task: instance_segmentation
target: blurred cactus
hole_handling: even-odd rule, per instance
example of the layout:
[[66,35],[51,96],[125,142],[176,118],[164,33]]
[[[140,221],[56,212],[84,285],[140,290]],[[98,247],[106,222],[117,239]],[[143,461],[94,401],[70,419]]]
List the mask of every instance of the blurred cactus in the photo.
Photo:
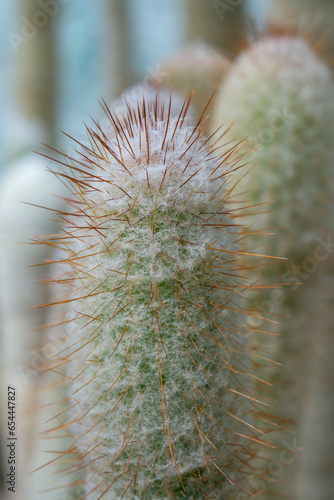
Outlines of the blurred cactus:
[[[312,344],[313,353],[308,362],[308,366],[310,373],[310,382],[307,395],[307,405],[302,421],[302,441],[305,445],[305,449],[300,461],[300,465],[298,477],[298,489],[297,500],[331,500],[334,496],[334,456],[333,452],[334,442],[333,424],[334,420],[334,372],[333,368],[334,350],[334,338],[333,334],[334,314],[333,310],[334,296],[334,260],[331,252],[309,279],[308,286],[304,288],[302,312],[307,316],[306,328],[308,336],[315,339]],[[334,230],[330,234],[332,243],[334,238]]]
[[104,54],[106,61],[106,67],[109,73],[107,77],[111,91],[109,97],[114,98],[118,96],[132,83],[131,64],[131,58],[129,18],[129,4],[128,0],[104,0],[105,4],[106,19],[107,23],[106,28],[106,36]]
[[[225,56],[206,44],[198,43],[190,44],[162,63],[161,68],[161,73],[162,77],[160,83],[187,98],[191,90],[195,92],[192,101],[198,119],[209,101],[209,100],[218,89],[231,65],[230,60]],[[211,112],[211,105],[208,111]]]
[[[18,466],[19,475],[15,497],[19,500],[36,500],[38,492],[42,489],[42,481],[34,491],[35,479],[29,474],[36,465],[36,452],[38,448],[38,418],[37,407],[41,401],[40,395],[35,392],[45,380],[37,372],[43,356],[41,350],[46,340],[39,328],[46,322],[45,310],[31,310],[32,307],[48,301],[48,288],[41,285],[41,281],[47,277],[45,266],[37,267],[29,267],[40,263],[51,257],[50,247],[28,244],[27,240],[43,234],[51,234],[56,231],[57,225],[50,212],[22,203],[25,201],[57,210],[63,207],[63,201],[51,196],[50,191],[59,196],[64,193],[63,187],[58,181],[45,171],[44,162],[31,154],[26,156],[9,168],[2,181],[0,192],[0,307],[3,375],[5,383],[16,387],[17,391],[16,419],[19,433]],[[7,431],[7,426],[2,426],[2,433]],[[4,401],[2,407],[7,407]],[[1,397],[6,398],[5,392]]]
[[51,5],[51,11],[43,9],[39,0],[20,0],[19,4],[21,29],[24,36],[16,41],[17,63],[17,97],[18,109],[25,119],[30,121],[33,125],[41,128],[43,139],[50,144],[55,143],[56,127],[56,90],[57,82],[56,49],[54,27],[56,17],[54,9]]
[[244,20],[244,1],[235,2],[215,0],[211,1],[203,0],[186,0],[187,18],[187,37],[188,41],[200,41],[211,45],[219,50],[223,50],[229,55],[237,54],[243,46],[245,37],[243,24]]
[[240,233],[229,207],[229,192],[224,192],[225,178],[230,175],[224,160],[232,151],[216,156],[201,136],[200,124],[193,128],[186,117],[189,99],[183,106],[178,116],[171,115],[172,101],[161,103],[159,95],[138,100],[126,94],[119,116],[113,115],[106,109],[113,131],[88,129],[91,148],[84,146],[77,160],[65,174],[74,196],[72,211],[56,244],[68,255],[58,262],[58,282],[67,284],[68,292],[57,304],[68,304],[66,339],[59,356],[51,362],[68,366],[65,384],[68,388],[71,409],[64,422],[74,433],[75,445],[62,454],[79,453],[78,468],[86,471],[86,498],[126,499],[205,498],[212,495],[248,498],[249,478],[257,475],[253,460],[257,453],[251,446],[263,441],[263,431],[254,427],[259,402],[255,395],[247,332],[244,328],[244,317],[248,312],[242,299],[242,291],[246,286],[239,270]]
[[[330,218],[333,188],[332,164],[334,159],[333,136],[334,111],[332,106],[334,91],[330,71],[302,39],[289,37],[263,39],[241,55],[222,86],[216,111],[215,126],[224,121],[236,120],[236,124],[223,140],[248,137],[252,146],[259,145],[247,158],[255,163],[248,176],[241,178],[236,190],[240,199],[243,195],[254,208],[249,212],[262,211],[258,217],[261,229],[276,234],[266,239],[252,236],[254,246],[259,253],[267,255],[278,255],[290,259],[262,271],[268,284],[306,282],[300,287],[273,292],[263,291],[262,302],[269,312],[282,315],[279,328],[281,339],[275,344],[272,340],[268,346],[268,350],[276,349],[275,360],[283,363],[283,369],[271,378],[278,382],[278,404],[274,405],[272,410],[278,417],[283,415],[299,424],[301,420],[303,398],[307,394],[310,378],[308,363],[314,352],[313,348],[314,336],[306,337],[306,330],[303,296],[309,276],[321,262],[317,260],[318,238],[327,234]],[[295,494],[290,483],[286,494]],[[253,233],[260,232],[253,226]],[[290,466],[291,476],[294,468]]]
[[317,57],[302,39],[291,37],[276,37],[260,41],[240,56],[223,84],[217,102],[215,127],[223,120],[230,124],[234,116],[236,123],[226,138],[248,137],[251,145],[259,147],[251,154],[256,160],[256,165],[238,187],[239,192],[248,190],[256,204],[268,201],[278,201],[273,208],[269,207],[260,217],[262,227],[275,228],[291,228],[288,238],[278,236],[264,240],[269,254],[287,256],[297,263],[308,255],[314,244],[320,220],[325,219],[326,209],[325,203],[328,199],[328,179],[333,154],[331,145],[332,139],[333,109],[330,104],[333,96],[332,78],[329,69]]
[[307,16],[317,14],[322,16],[326,15],[326,11],[328,12],[333,6],[332,0],[273,0],[272,5],[273,12],[277,14],[281,18],[283,23],[283,16],[286,20],[286,15],[292,15]]
[[333,60],[334,40],[332,27],[334,16],[334,4],[332,0],[273,0],[269,12],[269,23],[278,28],[296,33],[301,32],[316,42],[323,51],[332,63]]

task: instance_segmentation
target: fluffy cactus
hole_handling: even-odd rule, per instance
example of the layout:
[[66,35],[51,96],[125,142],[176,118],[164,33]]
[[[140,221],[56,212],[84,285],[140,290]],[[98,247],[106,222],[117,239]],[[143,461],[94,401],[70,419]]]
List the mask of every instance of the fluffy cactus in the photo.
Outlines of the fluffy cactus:
[[212,45],[227,52],[234,54],[238,53],[243,46],[245,41],[244,26],[244,10],[245,12],[244,2],[231,0],[233,1],[213,0],[211,3],[206,0],[186,0],[185,4],[187,17],[186,19],[187,37],[188,41],[201,41]]
[[201,135],[200,122],[194,127],[188,123],[186,116],[189,100],[185,102],[178,116],[171,115],[171,101],[161,105],[158,93],[154,99],[148,97],[130,103],[126,114],[114,115],[106,108],[113,130],[108,137],[101,127],[89,131],[90,147],[83,146],[77,159],[65,156],[69,166],[64,175],[73,191],[72,212],[63,215],[65,221],[62,233],[54,244],[65,251],[66,257],[57,262],[58,282],[68,285],[68,293],[58,303],[68,304],[64,344],[57,359],[51,359],[53,369],[59,364],[67,366],[66,384],[70,407],[63,425],[72,430],[76,444],[58,457],[63,458],[72,453],[79,454],[73,470],[85,470],[85,498],[127,499],[218,498],[247,498],[257,472],[252,461],[257,453],[249,447],[264,440],[262,431],[254,426],[259,403],[257,398],[247,331],[244,318],[248,313],[241,294],[247,285],[242,276],[239,259],[241,231],[229,208],[229,193],[223,188],[239,158],[232,160],[230,170],[225,162],[237,147],[218,157]]
[[[333,426],[334,416],[334,372],[333,368],[334,346],[333,328],[334,316],[333,306],[334,294],[334,262],[333,255],[329,256],[310,277],[308,285],[303,296],[303,308],[307,315],[307,322],[306,327],[309,337],[317,337],[312,347],[314,352],[309,362],[309,367],[311,378],[308,390],[307,405],[302,419],[301,442],[305,443],[305,450],[301,457],[298,478],[298,489],[297,500],[328,500],[334,496],[334,458],[333,454],[334,440]],[[333,241],[334,232],[331,231],[331,240]]]
[[[240,56],[221,89],[216,112],[215,126],[222,121],[236,120],[235,125],[224,140],[248,136],[251,144],[258,147],[248,156],[256,163],[247,177],[241,180],[237,187],[238,196],[246,197],[250,204],[260,204],[259,225],[275,235],[260,242],[253,236],[254,248],[260,253],[284,256],[290,260],[264,271],[268,283],[292,283],[305,282],[302,287],[307,287],[307,278],[321,262],[317,258],[318,238],[327,233],[332,195],[333,133],[334,114],[332,105],[334,92],[330,71],[302,39],[290,37],[278,37],[261,40]],[[312,345],[314,338],[306,338],[302,323],[306,321],[302,289],[295,285],[291,290],[264,292],[261,299],[270,312],[281,314],[279,331],[281,338],[276,345],[276,359],[284,365],[278,376],[282,384],[278,397],[279,403],[273,410],[276,414],[285,412],[285,417],[300,422],[302,397],[306,394],[309,382],[308,361],[313,352]],[[267,347],[273,350],[273,342]],[[290,483],[289,494],[293,494]],[[321,257],[325,251],[320,248]]]
[[331,104],[333,96],[332,78],[329,70],[310,49],[306,42],[298,38],[278,37],[260,41],[240,56],[221,89],[215,116],[215,126],[223,120],[228,123],[234,118],[236,123],[224,139],[248,137],[251,145],[257,148],[251,155],[250,159],[256,158],[255,165],[248,176],[239,183],[238,191],[247,191],[255,203],[276,202],[272,209],[261,209],[261,226],[274,229],[285,228],[285,237],[280,233],[275,237],[263,240],[269,253],[288,257],[297,263],[309,255],[316,238],[319,220],[325,220],[326,208],[326,196],[333,155],[332,140],[333,109]]

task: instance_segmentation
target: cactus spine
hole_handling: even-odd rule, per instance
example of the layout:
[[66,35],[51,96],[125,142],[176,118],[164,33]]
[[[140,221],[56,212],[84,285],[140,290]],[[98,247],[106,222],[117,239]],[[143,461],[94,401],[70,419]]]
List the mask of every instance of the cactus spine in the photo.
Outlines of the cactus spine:
[[[186,114],[191,99],[186,100],[178,116],[171,115],[172,101],[161,103],[158,92],[154,98],[147,97],[128,103],[126,112],[115,115],[105,108],[114,132],[107,135],[101,127],[89,131],[90,147],[82,145],[81,153],[75,161],[68,155],[69,170],[62,175],[68,180],[74,196],[71,213],[63,214],[64,228],[56,244],[68,254],[56,264],[59,270],[58,281],[69,285],[68,293],[60,302],[68,305],[65,340],[57,363],[67,365],[66,385],[68,389],[70,405],[65,426],[71,428],[76,444],[62,454],[79,453],[75,467],[85,471],[85,495],[90,499],[165,499],[173,498],[206,499],[214,495],[224,499],[236,494],[241,498],[248,498],[249,478],[257,475],[250,463],[256,452],[250,450],[250,443],[263,441],[263,432],[256,429],[254,422],[259,403],[255,396],[248,336],[243,319],[248,312],[241,296],[246,285],[240,273],[241,230],[232,216],[229,207],[229,192],[225,190],[226,177],[231,175],[225,161],[237,147],[218,157],[201,135],[201,121],[194,127],[189,124]],[[235,157],[230,169],[239,161]]]

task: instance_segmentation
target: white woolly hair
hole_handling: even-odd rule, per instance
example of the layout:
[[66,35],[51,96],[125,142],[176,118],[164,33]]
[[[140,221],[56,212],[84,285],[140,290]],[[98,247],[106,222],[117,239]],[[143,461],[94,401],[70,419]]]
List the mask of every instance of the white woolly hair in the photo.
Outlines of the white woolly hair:
[[310,253],[310,245],[318,233],[320,220],[325,226],[327,206],[325,200],[330,201],[328,189],[332,181],[333,147],[332,132],[334,121],[333,99],[334,93],[332,77],[328,68],[311,49],[305,41],[297,37],[274,37],[262,39],[239,57],[218,94],[214,125],[235,120],[235,124],[223,140],[249,137],[250,145],[256,147],[252,154],[246,158],[254,164],[249,174],[238,184],[235,194],[259,204],[276,202],[267,207],[261,206],[258,211],[263,214],[256,218],[258,227],[265,228],[282,235],[262,240],[264,253],[301,260]]
[[226,180],[239,158],[235,158],[227,168],[225,160],[239,149],[235,145],[219,157],[201,135],[200,123],[191,127],[186,118],[190,97],[176,116],[172,115],[172,96],[163,107],[158,92],[154,98],[140,95],[139,101],[123,102],[121,117],[104,108],[115,133],[108,138],[100,127],[89,130],[90,148],[83,146],[79,157],[75,159],[65,156],[70,168],[63,174],[73,191],[72,212],[64,215],[63,233],[59,236],[57,245],[66,251],[67,257],[57,263],[58,281],[69,285],[68,294],[60,301],[68,305],[65,342],[59,360],[66,365],[70,407],[67,423],[75,438],[75,447],[65,453],[78,452],[79,467],[85,470],[85,493],[89,499],[117,499],[210,498],[212,494],[222,499],[231,489],[240,495],[250,473],[257,474],[248,464],[251,456],[247,442],[258,439],[258,431],[250,424],[258,403],[254,399],[248,338],[243,319],[247,313],[242,298],[242,291],[246,286],[239,270],[240,230],[230,213]]

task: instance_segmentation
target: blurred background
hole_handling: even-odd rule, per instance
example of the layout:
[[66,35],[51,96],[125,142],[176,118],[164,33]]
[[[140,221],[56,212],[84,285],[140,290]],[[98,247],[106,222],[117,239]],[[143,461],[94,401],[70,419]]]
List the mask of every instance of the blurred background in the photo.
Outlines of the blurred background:
[[[103,97],[108,104],[130,86],[142,82],[146,85],[161,84],[168,80],[170,58],[190,42],[204,42],[231,62],[259,33],[267,31],[268,19],[277,16],[277,25],[288,20],[272,9],[275,0],[2,0],[0,11],[0,258],[2,262],[0,291],[1,365],[0,380],[2,401],[6,404],[7,385],[11,384],[18,388],[19,414],[28,414],[40,402],[35,395],[40,383],[27,371],[27,366],[39,364],[38,357],[32,362],[31,352],[41,350],[41,339],[35,332],[47,319],[43,312],[28,312],[28,308],[47,301],[47,292],[36,286],[37,281],[46,278],[45,269],[35,271],[26,267],[51,257],[47,250],[18,244],[32,237],[57,231],[54,222],[32,207],[21,203],[25,201],[59,210],[63,207],[60,197],[64,195],[64,188],[58,181],[45,173],[45,166],[52,166],[47,160],[36,155],[34,149],[49,155],[42,143],[63,148],[67,148],[68,140],[61,130],[81,141],[85,140],[84,122],[90,123],[90,116],[100,120],[103,116],[98,100]],[[25,473],[26,464],[37,466],[43,464],[36,438],[39,428],[35,421],[18,417],[18,428],[21,434],[21,491],[7,497],[20,500],[81,498],[75,493],[37,493],[50,483],[44,470],[32,478]],[[295,467],[296,456],[306,450],[305,444],[292,438],[284,445],[296,454],[280,463],[269,479],[280,482],[284,475],[283,469],[291,462]],[[324,495],[309,497],[310,500],[333,500],[334,491],[328,487]],[[276,493],[274,498],[307,498],[298,493],[298,485],[294,485],[293,495]],[[6,457],[1,456],[3,496],[8,493],[5,485]],[[332,457],[324,466],[325,474],[330,475],[334,461]],[[6,412],[1,408],[0,423],[3,430],[6,426]],[[0,455],[5,450],[3,431]],[[334,436],[333,424],[328,431]],[[217,65],[225,63],[217,58]],[[265,492],[261,498],[269,498]]]
[[[62,0],[58,1],[18,0],[4,0],[1,7],[0,20],[1,43],[0,48],[1,85],[0,102],[1,115],[0,126],[0,151],[1,173],[11,160],[44,139],[49,143],[60,139],[59,128],[77,137],[83,130],[82,122],[91,114],[95,116],[99,114],[98,97],[103,96],[107,101],[116,96],[129,85],[155,75],[158,71],[162,60],[189,41],[187,25],[187,11],[192,5],[184,0],[125,0],[121,1],[105,0]],[[269,3],[268,0],[246,0],[238,3],[253,20],[262,26]],[[200,39],[228,52],[232,50],[231,44],[217,46],[218,40],[206,40],[210,34],[204,33],[190,34],[192,38]],[[210,6],[213,16],[221,23],[212,2]],[[226,14],[230,17],[235,14],[227,10]],[[216,5],[221,8],[224,2]]]

